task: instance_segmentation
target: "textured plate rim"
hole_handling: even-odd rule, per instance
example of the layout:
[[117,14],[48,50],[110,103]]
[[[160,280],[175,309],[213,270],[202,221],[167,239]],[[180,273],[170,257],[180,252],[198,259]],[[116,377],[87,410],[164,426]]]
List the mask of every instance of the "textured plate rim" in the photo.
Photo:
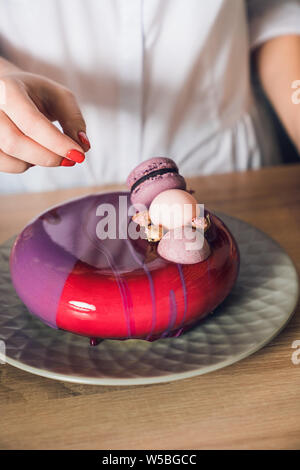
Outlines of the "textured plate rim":
[[159,376],[137,378],[115,379],[111,378],[107,379],[101,378],[85,377],[77,375],[67,375],[52,372],[30,366],[14,359],[6,358],[6,363],[19,369],[39,376],[55,380],[71,383],[90,385],[115,386],[129,386],[146,385],[172,382],[204,375],[224,368],[239,362],[259,351],[261,349],[279,334],[290,321],[294,314],[299,300],[297,299],[296,305],[282,325],[269,337],[249,351],[249,350],[239,355],[238,360],[236,356],[212,366],[206,366],[205,369],[201,368],[188,372]]
[[[224,368],[241,361],[257,352],[279,335],[292,318],[297,308],[299,297],[299,276],[295,265],[292,259],[280,244],[270,236],[260,229],[249,223],[238,218],[216,211],[216,215],[222,219],[223,214],[227,218],[238,221],[251,227],[265,236],[283,252],[289,261],[294,271],[296,284],[295,300],[291,309],[284,321],[273,333],[258,344],[236,357],[232,357],[217,364],[200,368],[185,372],[148,377],[132,378],[104,378],[86,377],[79,375],[66,375],[30,366],[23,362],[5,356],[5,363],[24,371],[43,377],[64,382],[91,385],[114,386],[133,386],[166,383],[191,378],[213,372]],[[3,245],[10,240],[8,240],[0,245]]]

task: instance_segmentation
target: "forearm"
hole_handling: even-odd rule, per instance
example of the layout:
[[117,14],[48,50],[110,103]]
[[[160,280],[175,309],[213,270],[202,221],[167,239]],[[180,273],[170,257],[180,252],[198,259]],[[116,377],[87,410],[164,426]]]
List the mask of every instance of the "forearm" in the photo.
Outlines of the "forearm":
[[269,41],[262,45],[256,53],[256,62],[259,76],[263,87],[274,108],[286,129],[300,152],[300,128],[299,124],[300,106],[293,103],[292,98],[293,91],[292,86],[293,81],[300,80],[300,36],[282,36]]

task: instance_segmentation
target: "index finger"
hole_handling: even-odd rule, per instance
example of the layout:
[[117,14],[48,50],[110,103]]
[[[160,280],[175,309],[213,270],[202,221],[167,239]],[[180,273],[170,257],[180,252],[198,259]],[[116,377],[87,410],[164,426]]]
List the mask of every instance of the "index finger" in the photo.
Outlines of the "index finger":
[[10,100],[9,105],[2,106],[2,108],[5,113],[17,126],[23,133],[49,150],[58,155],[67,157],[80,163],[85,159],[81,146],[68,136],[64,134],[52,123],[48,120],[26,93],[19,89],[17,92],[21,94],[22,104],[22,111],[20,111],[19,100]]

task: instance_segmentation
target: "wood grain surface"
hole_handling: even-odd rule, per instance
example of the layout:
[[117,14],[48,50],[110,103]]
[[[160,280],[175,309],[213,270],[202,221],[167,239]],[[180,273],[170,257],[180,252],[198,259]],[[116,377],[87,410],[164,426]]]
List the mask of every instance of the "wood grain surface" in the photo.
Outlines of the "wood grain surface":
[[[167,384],[130,387],[111,387],[71,384],[35,376],[7,365],[0,365],[0,449],[216,449],[300,449],[300,366],[292,363],[292,342],[300,339],[300,308],[282,333],[267,346],[252,356],[229,367],[206,375]],[[210,208],[228,213],[252,224],[269,234],[283,246],[300,272],[300,164],[243,173],[194,178],[189,180],[189,187],[195,189],[198,201],[203,202]],[[101,190],[103,188],[82,188],[48,193],[0,196],[0,243],[21,230],[29,220],[50,206],[75,196]]]

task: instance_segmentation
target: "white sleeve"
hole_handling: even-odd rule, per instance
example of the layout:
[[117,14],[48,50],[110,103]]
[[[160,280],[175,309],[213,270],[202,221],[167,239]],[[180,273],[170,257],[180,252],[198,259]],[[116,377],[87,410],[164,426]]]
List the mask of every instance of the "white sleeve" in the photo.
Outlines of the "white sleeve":
[[251,48],[255,48],[268,40],[282,35],[295,34],[300,34],[300,0],[246,0],[248,16],[250,37],[250,44]]

